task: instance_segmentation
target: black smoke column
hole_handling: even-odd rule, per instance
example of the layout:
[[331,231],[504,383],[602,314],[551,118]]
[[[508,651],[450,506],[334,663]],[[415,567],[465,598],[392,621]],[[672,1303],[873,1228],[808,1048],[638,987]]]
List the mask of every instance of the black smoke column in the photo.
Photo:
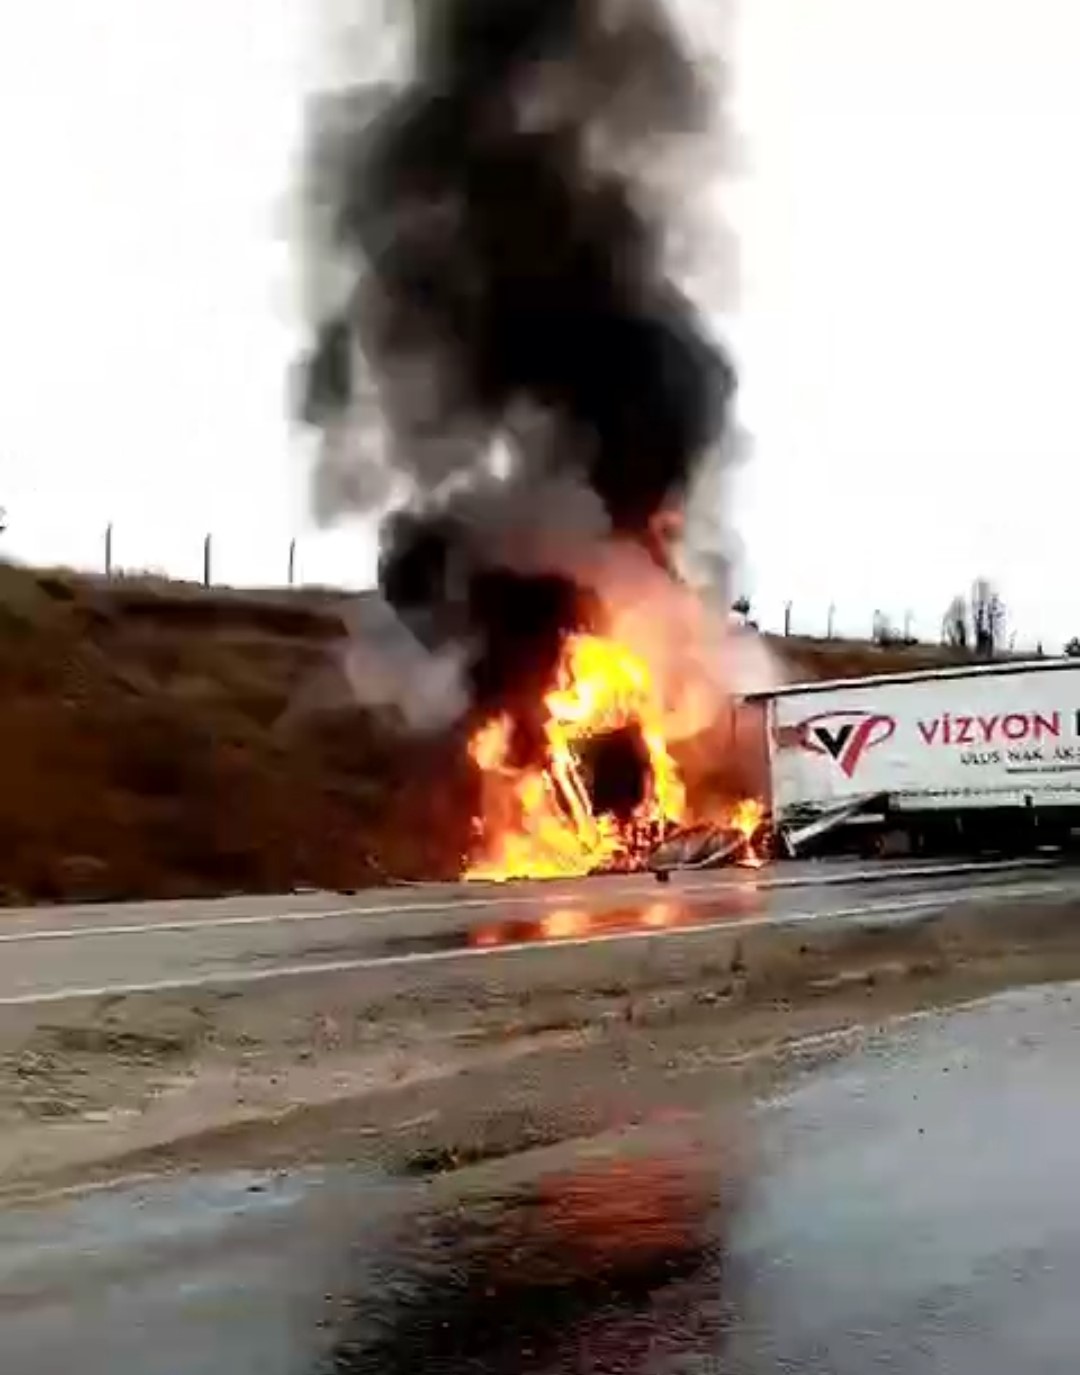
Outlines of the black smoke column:
[[[304,417],[324,430],[358,473],[355,490],[394,494],[394,511],[382,526],[380,580],[385,596],[426,645],[467,644],[473,694],[480,712],[521,708],[551,676],[564,634],[593,618],[584,570],[598,541],[625,538],[662,559],[655,518],[683,505],[697,467],[720,438],[734,386],[733,371],[664,267],[661,201],[646,175],[685,137],[705,128],[705,103],[697,74],[660,7],[644,0],[415,0],[413,78],[370,117],[371,100],[339,105],[335,152],[319,192],[330,204],[335,252],[356,271],[344,310],[321,322],[307,372]],[[350,442],[347,424],[362,394],[375,402],[380,420]]]

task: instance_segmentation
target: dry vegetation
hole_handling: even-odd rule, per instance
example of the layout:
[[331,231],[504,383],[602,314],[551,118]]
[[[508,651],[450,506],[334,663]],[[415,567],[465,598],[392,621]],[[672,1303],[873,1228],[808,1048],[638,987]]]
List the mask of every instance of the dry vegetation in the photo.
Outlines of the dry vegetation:
[[[471,781],[461,768],[460,740],[410,741],[394,733],[392,725],[352,706],[336,665],[335,647],[345,632],[338,595],[327,591],[239,593],[145,579],[108,582],[64,572],[39,572],[0,565],[0,902],[183,896],[240,891],[284,891],[301,887],[352,888],[395,877],[448,876],[465,845]],[[851,643],[790,640],[782,647],[799,677],[842,676],[936,663],[954,652],[930,647],[883,649]]]
[[926,643],[881,645],[865,641],[842,639],[828,640],[794,636],[772,638],[775,647],[789,667],[793,681],[849,678],[969,664],[976,658],[970,650],[943,645]]

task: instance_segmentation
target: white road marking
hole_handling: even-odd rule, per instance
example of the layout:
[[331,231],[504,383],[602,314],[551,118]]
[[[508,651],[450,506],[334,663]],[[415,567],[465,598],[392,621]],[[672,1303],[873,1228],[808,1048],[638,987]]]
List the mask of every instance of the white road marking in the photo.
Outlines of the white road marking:
[[931,878],[1057,867],[1054,859],[959,862],[961,863],[888,869],[880,868],[811,875],[757,877],[759,871],[742,870],[748,876],[743,880],[699,881],[663,888],[654,881],[616,889],[584,891],[570,895],[564,892],[502,893],[474,897],[460,896],[409,903],[342,907],[310,911],[296,911],[76,927],[34,928],[29,930],[0,932],[0,945],[135,935],[180,934],[209,930],[306,923],[349,918],[371,918],[446,913],[459,908],[473,910],[513,906],[562,907],[571,902],[589,906],[661,893],[675,900],[680,896],[716,893],[773,891],[807,887],[828,887],[921,878]]
[[[971,891],[960,890],[825,911],[803,911],[774,916],[725,919],[669,927],[606,933],[556,940],[439,951],[422,951],[398,955],[279,966],[267,969],[237,970],[136,983],[120,983],[0,996],[0,1008],[50,1004],[71,1000],[176,992],[218,987],[225,988],[295,978],[378,971],[505,956],[534,954],[594,945],[639,942],[768,927],[780,928],[815,921],[855,921],[866,918],[897,916],[925,910],[940,910],[972,901]],[[1006,886],[979,896],[996,900],[1075,893],[1074,883]]]

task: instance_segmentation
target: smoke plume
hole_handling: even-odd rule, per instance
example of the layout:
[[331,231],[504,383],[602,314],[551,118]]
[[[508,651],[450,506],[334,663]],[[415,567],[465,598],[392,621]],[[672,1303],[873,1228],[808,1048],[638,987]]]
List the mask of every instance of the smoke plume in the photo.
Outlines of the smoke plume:
[[518,707],[549,679],[564,635],[596,617],[590,577],[598,546],[629,544],[664,569],[671,558],[664,527],[682,511],[702,464],[719,450],[735,385],[732,367],[665,266],[671,186],[657,190],[656,168],[677,166],[679,147],[709,128],[706,92],[673,24],[651,0],[414,0],[412,64],[406,83],[353,92],[322,105],[314,129],[311,188],[336,268],[305,373],[303,416],[324,435],[315,496],[324,513],[346,506],[383,510],[379,574],[382,593],[419,643],[434,653],[462,647],[473,701],[482,712]]

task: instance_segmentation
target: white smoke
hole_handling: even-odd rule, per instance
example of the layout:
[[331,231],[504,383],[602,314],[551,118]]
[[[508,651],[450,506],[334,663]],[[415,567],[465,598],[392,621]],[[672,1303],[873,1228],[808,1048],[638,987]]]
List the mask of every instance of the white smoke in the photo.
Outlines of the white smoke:
[[350,637],[342,659],[342,668],[355,703],[371,708],[392,708],[399,712],[410,730],[420,733],[437,732],[457,721],[468,707],[469,697],[465,686],[464,655],[462,649],[427,651],[380,596],[364,596],[346,614]]

